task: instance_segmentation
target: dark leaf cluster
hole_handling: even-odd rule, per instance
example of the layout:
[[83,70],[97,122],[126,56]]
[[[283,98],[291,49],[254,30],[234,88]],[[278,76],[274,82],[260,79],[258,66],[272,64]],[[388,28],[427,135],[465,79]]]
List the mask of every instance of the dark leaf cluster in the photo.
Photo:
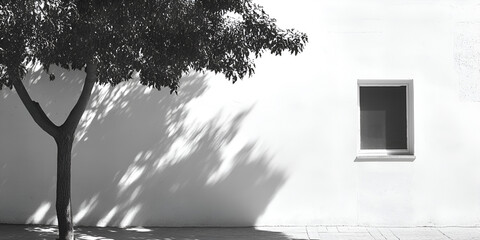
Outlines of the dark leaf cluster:
[[1,0],[0,13],[0,86],[11,87],[11,76],[13,72],[21,78],[25,72],[25,66],[32,62],[40,62],[48,72],[49,65],[57,65],[67,69],[83,69],[88,62],[97,62],[97,83],[114,85],[130,79],[135,72],[139,73],[141,83],[159,89],[167,87],[176,92],[181,75],[189,71],[210,71],[221,73],[234,82],[254,73],[254,59],[266,52],[279,55],[284,51],[296,54],[302,51],[308,40],[306,34],[290,29],[284,30],[277,27],[275,19],[270,17],[261,7],[247,0],[90,0]]

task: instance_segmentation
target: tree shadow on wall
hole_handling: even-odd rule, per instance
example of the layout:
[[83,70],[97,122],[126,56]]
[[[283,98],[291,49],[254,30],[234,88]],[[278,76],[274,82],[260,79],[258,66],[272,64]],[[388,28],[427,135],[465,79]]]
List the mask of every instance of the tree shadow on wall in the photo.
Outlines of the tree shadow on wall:
[[[276,193],[286,180],[285,173],[273,169],[271,165],[272,155],[260,149],[255,142],[242,142],[236,138],[244,121],[254,106],[231,114],[225,114],[221,112],[205,121],[198,121],[195,117],[203,117],[201,113],[191,114],[191,103],[208,91],[206,75],[192,74],[182,79],[178,96],[171,95],[166,91],[151,90],[132,81],[113,88],[97,86],[77,131],[72,158],[72,201],[74,213],[74,220],[78,225],[111,226],[253,226],[265,210]],[[47,223],[55,223],[55,214],[52,207],[48,213],[50,217]]]
[[[54,140],[36,124],[20,100],[14,89],[3,88],[0,92],[0,151],[1,155],[0,160],[0,222],[11,223],[41,223],[46,221],[45,216],[54,215],[56,160],[56,148]],[[49,117],[57,124],[63,121],[79,95],[85,74],[81,71],[59,72],[59,68],[54,68],[57,76],[57,81],[50,81],[48,75],[41,70],[41,66],[36,65],[30,68],[23,81],[29,93],[34,101],[38,101]]]
[[[237,137],[244,121],[255,106],[236,111],[218,111],[216,115],[204,107],[205,113],[192,110],[208,92],[207,75],[191,74],[182,79],[178,97],[165,91],[150,90],[134,81],[123,83],[116,87],[95,86],[92,98],[77,130],[72,162],[72,198],[74,218],[77,225],[104,226],[128,226],[132,225],[155,226],[252,226],[263,213],[277,192],[286,181],[287,175],[271,166],[272,154],[259,147],[255,141],[245,142]],[[9,133],[0,139],[4,152],[0,172],[0,186],[2,209],[6,216],[14,216],[10,221],[43,224],[55,224],[56,220],[54,207],[55,181],[55,143],[36,126],[13,92],[2,92],[2,106],[15,115],[2,117],[1,127]],[[84,74],[80,72],[63,73],[55,68],[57,79],[50,83],[47,75],[39,71],[33,71],[26,86],[33,98],[39,102],[55,123],[63,122],[78,96]],[[15,150],[19,145],[27,147],[21,151]],[[212,108],[220,108],[213,103]]]

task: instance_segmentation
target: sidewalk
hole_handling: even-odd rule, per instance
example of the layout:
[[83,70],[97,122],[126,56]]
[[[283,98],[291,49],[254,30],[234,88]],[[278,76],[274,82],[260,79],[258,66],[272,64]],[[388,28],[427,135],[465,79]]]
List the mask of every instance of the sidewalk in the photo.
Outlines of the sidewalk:
[[[231,239],[248,240],[246,239],[287,240],[330,239],[361,240],[449,240],[455,239],[464,240],[480,240],[480,228],[456,227],[449,227],[433,228],[429,227],[403,228],[366,227],[322,226],[309,226],[307,227],[269,227],[247,228],[128,228],[124,229],[114,228],[78,227],[75,232],[76,240],[195,240],[208,240]],[[25,239],[54,240],[56,236],[56,228],[51,226],[17,225],[0,225],[0,240]]]

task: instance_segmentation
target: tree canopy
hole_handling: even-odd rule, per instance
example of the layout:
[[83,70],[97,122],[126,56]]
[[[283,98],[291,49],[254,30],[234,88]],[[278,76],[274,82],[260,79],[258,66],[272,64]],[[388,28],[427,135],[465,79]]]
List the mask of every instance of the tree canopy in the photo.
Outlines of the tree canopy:
[[[284,30],[277,27],[275,19],[270,17],[261,7],[249,0],[59,0],[0,0],[0,89],[4,86],[10,88],[14,87],[23,103],[34,120],[42,129],[55,139],[57,146],[57,178],[56,207],[60,240],[74,239],[71,206],[71,151],[76,129],[89,100],[95,83],[115,85],[131,79],[134,73],[138,73],[141,84],[158,89],[169,88],[171,92],[177,91],[180,79],[184,73],[191,71],[210,71],[223,74],[232,82],[254,73],[254,59],[266,52],[279,55],[286,50],[294,54],[301,52],[308,40],[306,34],[290,29]],[[86,76],[81,94],[64,123],[58,127],[51,121],[37,102],[33,101],[22,83],[27,67],[30,63],[41,64],[48,73],[50,65],[57,65],[68,70],[85,70]],[[54,80],[55,76],[50,73],[50,79]]]
[[[160,89],[166,87],[176,92],[182,74],[192,70],[222,73],[233,82],[254,73],[254,59],[267,51],[278,56],[285,50],[295,54],[301,52],[308,40],[306,34],[290,29],[284,30],[277,27],[276,20],[268,15],[263,8],[249,0],[122,0],[24,0],[1,0],[0,13],[0,86],[12,87],[13,78],[23,78],[28,62],[40,62],[48,73],[49,65],[55,64],[66,69],[83,69],[89,62],[97,64],[97,83],[114,85],[129,80],[134,72],[138,72],[142,84]],[[52,74],[50,80],[55,78]]]

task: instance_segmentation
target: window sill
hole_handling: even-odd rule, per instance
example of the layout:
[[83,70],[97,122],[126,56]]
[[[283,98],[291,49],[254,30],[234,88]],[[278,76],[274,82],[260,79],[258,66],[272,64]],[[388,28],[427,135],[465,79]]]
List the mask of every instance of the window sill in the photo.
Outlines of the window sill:
[[416,159],[415,155],[360,155],[362,156],[357,156],[354,162],[412,162]]

